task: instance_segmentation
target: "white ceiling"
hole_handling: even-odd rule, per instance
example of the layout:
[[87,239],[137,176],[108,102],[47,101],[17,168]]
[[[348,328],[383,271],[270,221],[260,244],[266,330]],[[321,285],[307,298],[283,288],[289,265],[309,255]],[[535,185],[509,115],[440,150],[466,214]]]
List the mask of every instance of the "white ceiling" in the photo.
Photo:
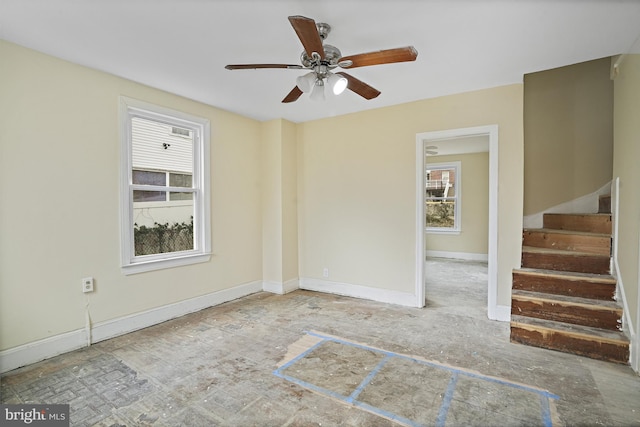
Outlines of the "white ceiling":
[[[524,74],[632,51],[640,53],[637,40],[640,33],[640,2],[615,0],[505,0],[497,1],[447,0],[142,0],[0,0],[0,38],[80,64],[101,70],[259,120],[279,118],[300,122],[461,92],[521,82]],[[288,20],[289,15],[303,15],[331,25],[332,31],[326,42],[336,46],[346,55],[412,45],[419,51],[417,61],[352,69],[349,73],[381,91],[379,98],[368,101],[349,91],[325,102],[313,102],[304,94],[296,103],[284,104],[280,102],[295,84],[295,78],[306,70],[225,70],[224,65],[232,63],[285,63],[298,64],[302,46]]]
[[490,148],[490,143],[488,135],[478,135],[474,136],[459,137],[436,140],[432,140],[426,141],[426,150],[435,154],[426,153],[428,157],[449,155],[477,153],[488,152]]

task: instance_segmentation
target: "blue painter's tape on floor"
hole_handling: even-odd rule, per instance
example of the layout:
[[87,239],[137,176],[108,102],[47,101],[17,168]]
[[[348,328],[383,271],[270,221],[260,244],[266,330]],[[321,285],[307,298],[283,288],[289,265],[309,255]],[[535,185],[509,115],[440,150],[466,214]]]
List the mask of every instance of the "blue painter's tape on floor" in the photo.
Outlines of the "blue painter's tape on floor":
[[379,372],[386,363],[390,360],[391,356],[385,356],[371,372],[367,376],[347,399],[349,403],[353,402],[359,395],[362,391],[371,381]]
[[541,410],[541,414],[543,421],[545,427],[552,427],[553,425],[550,408],[549,401],[549,399],[542,395],[540,396]]
[[[451,374],[435,424],[440,427],[444,427],[452,403],[459,377],[462,376],[485,381],[533,393],[539,396],[541,408],[541,422],[546,427],[552,427],[553,423],[550,406],[550,400],[558,400],[559,396],[544,390],[498,378],[488,376],[445,365],[379,349],[314,332],[307,332],[307,334],[321,339],[321,340],[274,371],[274,375],[313,391],[329,396],[367,411],[392,420],[410,427],[421,427],[420,423],[389,411],[368,404],[357,399],[364,390],[388,362],[395,358],[447,371]],[[380,354],[383,358],[350,395],[346,396],[283,373],[284,371],[327,342],[332,342]]]
[[455,389],[457,383],[458,377],[458,373],[454,372],[451,377],[446,390],[438,415],[436,422],[436,427],[444,427]]

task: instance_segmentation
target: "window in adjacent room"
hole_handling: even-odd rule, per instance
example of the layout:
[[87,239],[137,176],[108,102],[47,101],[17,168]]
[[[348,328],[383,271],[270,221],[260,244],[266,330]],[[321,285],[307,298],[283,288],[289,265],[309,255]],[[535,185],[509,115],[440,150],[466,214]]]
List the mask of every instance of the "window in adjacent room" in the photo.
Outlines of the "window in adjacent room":
[[426,227],[428,232],[460,232],[460,210],[461,202],[460,198],[461,168],[460,162],[452,162],[450,163],[432,163],[426,165],[425,199]]
[[122,269],[127,274],[207,261],[210,257],[209,192],[209,120],[123,97],[121,101],[121,180],[122,228],[121,247]]

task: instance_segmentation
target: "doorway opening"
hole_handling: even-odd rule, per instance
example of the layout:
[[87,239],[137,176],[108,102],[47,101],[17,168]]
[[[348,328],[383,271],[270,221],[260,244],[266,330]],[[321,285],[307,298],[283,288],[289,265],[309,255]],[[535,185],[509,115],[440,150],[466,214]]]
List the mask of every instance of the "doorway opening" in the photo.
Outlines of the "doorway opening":
[[427,169],[426,155],[427,151],[433,152],[435,147],[444,147],[449,141],[465,139],[467,142],[476,141],[476,137],[488,143],[489,161],[489,195],[488,248],[487,261],[488,265],[487,314],[490,319],[497,320],[504,320],[505,313],[501,313],[497,305],[497,241],[498,207],[497,202],[498,180],[498,125],[493,125],[420,133],[416,135],[416,286],[415,290],[418,306],[424,307],[426,301],[425,266],[427,251],[425,244],[426,220],[425,197],[425,189]]

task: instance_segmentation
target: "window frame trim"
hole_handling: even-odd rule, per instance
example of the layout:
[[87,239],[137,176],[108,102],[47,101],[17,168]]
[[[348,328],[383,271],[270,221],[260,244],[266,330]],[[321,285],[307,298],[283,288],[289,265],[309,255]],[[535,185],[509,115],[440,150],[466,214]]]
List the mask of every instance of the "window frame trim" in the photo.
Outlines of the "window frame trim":
[[[120,183],[120,255],[121,272],[126,275],[205,262],[211,259],[211,228],[210,133],[210,120],[190,114],[120,95],[119,101],[120,155],[120,169],[119,173]],[[141,117],[183,127],[194,131],[194,159],[193,184],[198,190],[192,189],[194,196],[193,204],[194,214],[194,250],[140,256],[136,257],[134,251],[133,212],[133,190],[135,186],[132,182],[131,117]],[[180,192],[186,191],[184,187],[178,187]],[[195,141],[197,132],[199,140]]]
[[425,188],[425,195],[424,200],[427,201],[426,190],[426,170],[441,169],[455,169],[455,197],[448,197],[448,199],[455,199],[454,224],[454,228],[449,228],[427,227],[425,221],[425,232],[429,234],[437,234],[456,235],[462,232],[461,216],[462,206],[462,161],[454,161],[438,163],[427,163],[425,159],[425,180],[422,187]]

